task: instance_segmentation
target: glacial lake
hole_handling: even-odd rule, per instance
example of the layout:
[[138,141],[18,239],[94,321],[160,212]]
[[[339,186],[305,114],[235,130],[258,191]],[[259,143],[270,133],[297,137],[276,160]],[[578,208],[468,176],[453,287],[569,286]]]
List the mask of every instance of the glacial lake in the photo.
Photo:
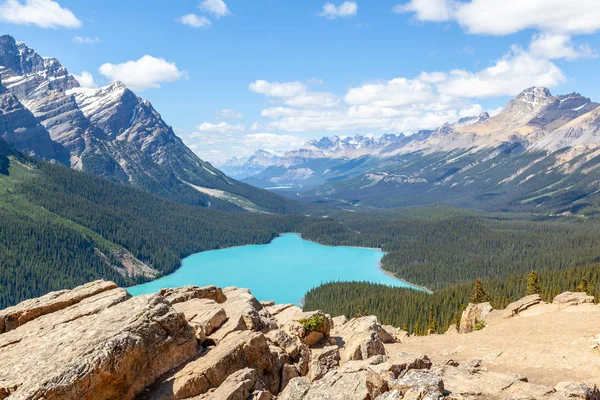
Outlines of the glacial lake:
[[192,255],[184,259],[181,267],[172,274],[147,283],[128,288],[132,296],[157,292],[162,288],[176,287],[188,285],[215,285],[223,288],[230,286],[249,288],[258,300],[273,300],[277,303],[292,303],[300,305],[304,294],[312,288],[324,283],[334,281],[366,281],[401,287],[413,287],[383,272],[380,267],[380,262],[384,254],[381,250],[367,248],[327,246],[304,240],[297,234],[284,234],[265,245],[251,245],[203,252]]

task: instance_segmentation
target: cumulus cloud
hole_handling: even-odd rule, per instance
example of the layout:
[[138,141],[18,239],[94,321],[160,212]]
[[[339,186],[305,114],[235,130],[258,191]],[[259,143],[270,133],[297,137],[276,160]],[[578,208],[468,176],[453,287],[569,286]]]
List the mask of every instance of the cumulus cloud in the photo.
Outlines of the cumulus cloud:
[[211,21],[207,18],[203,16],[199,16],[194,14],[188,14],[179,18],[179,22],[185,25],[190,26],[196,28],[207,28],[212,25]]
[[571,38],[569,35],[561,34],[547,34],[535,35],[530,46],[530,51],[534,54],[549,59],[558,59],[575,60],[585,58],[592,58],[597,57],[597,53],[586,44],[575,46],[571,43]]
[[74,43],[81,44],[91,44],[100,43],[101,39],[97,36],[93,37],[91,37],[74,36],[73,39],[72,39]]
[[285,100],[285,104],[292,107],[303,108],[321,107],[326,108],[330,108],[339,106],[341,102],[338,96],[331,93],[323,92],[305,92],[289,98]]
[[412,0],[408,3],[394,6],[393,11],[397,13],[415,13],[416,18],[421,21],[449,21],[453,16],[454,12],[453,7],[453,3],[446,0]]
[[265,95],[272,97],[293,97],[306,92],[307,88],[302,82],[288,82],[284,83],[274,82],[269,82],[265,80],[257,80],[250,84],[249,88],[252,92]]
[[232,15],[228,8],[227,4],[222,0],[203,0],[199,7],[203,10],[213,15],[218,18],[225,16]]
[[527,29],[535,29],[540,31],[569,34],[590,34],[600,29],[600,1],[586,1],[572,2],[561,0],[527,1],[519,0],[472,0],[468,1],[448,0],[411,0],[394,7],[394,11],[400,13],[413,13],[417,20],[437,22],[454,20],[460,24],[467,32],[477,34],[506,35]]
[[243,118],[243,114],[240,112],[236,110],[230,109],[221,109],[217,111],[217,116],[222,119],[236,119]]
[[452,70],[446,80],[438,85],[439,92],[445,95],[472,98],[486,98],[517,94],[525,88],[532,86],[538,86],[553,87],[563,83],[566,79],[561,69],[549,60],[527,52],[518,47],[513,47],[511,51],[491,66],[478,72],[472,72],[464,70]]
[[26,0],[22,2],[19,0],[6,0],[0,4],[0,21],[21,25],[35,25],[42,28],[78,28],[82,26],[82,22],[68,9],[61,7],[59,3],[51,0]]
[[135,61],[129,61],[119,64],[104,63],[99,69],[100,73],[111,80],[111,82],[120,81],[132,89],[140,91],[152,88],[160,88],[161,83],[170,82],[174,82],[187,76],[187,73],[178,69],[175,63],[169,62],[162,58],[158,58],[148,55],[146,55]]
[[215,163],[220,164],[233,157],[242,157],[250,155],[259,149],[264,149],[281,152],[298,148],[305,144],[309,139],[300,135],[282,134],[267,132],[248,132],[243,130],[239,132],[224,132],[212,130],[197,130],[197,131],[179,134],[183,141],[197,154],[202,158]]
[[243,132],[245,129],[244,125],[236,125],[230,124],[226,122],[212,123],[208,122],[204,122],[196,126],[196,130],[199,132],[207,132],[226,133]]
[[[489,98],[498,98],[516,95],[527,87],[538,86],[554,87],[564,82],[566,78],[560,68],[547,57],[537,54],[532,50],[514,46],[509,51],[486,68],[475,70],[425,71],[414,77],[400,77],[384,81],[368,82],[348,89],[341,95],[322,91],[314,92],[301,82],[273,83],[266,81],[257,81],[250,85],[250,90],[267,96],[269,106],[261,111],[261,116],[269,121],[264,126],[267,130],[299,133],[310,132],[337,132],[341,133],[370,131],[393,132],[413,132],[423,129],[434,129],[447,122],[453,122],[461,118],[480,114],[484,109],[479,100]],[[499,112],[495,109],[489,113]]]
[[87,88],[97,88],[97,85],[92,74],[88,71],[84,71],[79,75],[73,75],[82,87]]
[[358,10],[358,6],[356,2],[352,1],[346,1],[337,6],[333,3],[327,2],[323,7],[323,11],[318,15],[328,19],[345,18],[351,17],[356,15]]

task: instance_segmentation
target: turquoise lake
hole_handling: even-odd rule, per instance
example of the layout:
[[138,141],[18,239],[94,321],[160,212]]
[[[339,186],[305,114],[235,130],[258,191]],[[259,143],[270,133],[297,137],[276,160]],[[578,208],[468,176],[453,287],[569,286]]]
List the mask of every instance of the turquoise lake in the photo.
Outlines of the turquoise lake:
[[413,287],[386,274],[380,268],[380,262],[385,253],[376,249],[325,246],[304,240],[298,234],[284,234],[265,245],[252,245],[198,253],[184,259],[180,268],[171,274],[151,282],[128,288],[132,295],[155,293],[164,288],[188,285],[215,285],[221,287],[235,286],[249,288],[258,300],[274,300],[278,303],[294,303],[299,305],[305,293],[312,288],[326,282],[337,281],[367,281],[400,287]]

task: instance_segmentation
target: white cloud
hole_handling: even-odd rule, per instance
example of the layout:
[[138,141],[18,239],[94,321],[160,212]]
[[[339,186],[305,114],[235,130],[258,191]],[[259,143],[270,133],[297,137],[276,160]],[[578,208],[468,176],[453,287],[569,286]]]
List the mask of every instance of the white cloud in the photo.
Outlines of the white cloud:
[[369,104],[378,107],[396,107],[405,105],[430,101],[434,98],[434,94],[430,85],[418,79],[412,80],[404,78],[397,78],[387,82],[376,84],[368,84],[357,88],[353,88],[349,90],[345,97],[346,104],[357,105]]
[[186,25],[196,28],[207,28],[212,25],[211,21],[207,18],[203,16],[198,16],[194,14],[188,14],[179,18],[179,22]]
[[210,13],[214,15],[218,18],[229,15],[232,15],[228,8],[226,4],[223,0],[203,0],[199,7],[206,12]]
[[209,132],[226,133],[243,132],[245,129],[244,125],[233,125],[226,122],[213,123],[205,122],[195,127],[198,132]]
[[600,29],[600,2],[595,0],[587,0],[575,2],[560,0],[472,0],[468,1],[446,0],[411,0],[406,3],[400,4],[394,7],[394,11],[400,13],[414,13],[417,20],[434,22],[456,20],[467,32],[477,34],[506,35],[527,29],[534,29],[545,32],[572,34],[590,34]]
[[338,6],[335,5],[335,4],[328,2],[323,6],[323,9],[319,16],[329,19],[334,19],[340,17],[351,17],[356,15],[358,10],[358,6],[356,2],[352,1],[345,1]]
[[20,0],[7,0],[0,4],[0,21],[21,25],[35,25],[42,28],[78,28],[82,26],[82,22],[68,9],[61,7],[57,2],[50,0],[25,0],[23,4]]
[[459,117],[462,118],[476,116],[482,113],[483,111],[483,107],[479,104],[474,104],[470,106],[459,111]]
[[111,82],[120,81],[132,89],[142,91],[151,88],[159,88],[161,83],[176,81],[187,76],[187,73],[178,69],[175,63],[171,63],[162,58],[156,58],[150,55],[146,55],[136,61],[130,61],[119,64],[104,63],[99,69],[100,73],[111,80]]
[[597,53],[587,45],[580,45],[576,47],[571,43],[571,39],[569,35],[561,34],[539,34],[534,37],[530,46],[531,53],[549,59],[560,59],[575,60],[585,58],[592,58],[597,57]]
[[222,119],[236,119],[243,118],[243,114],[240,112],[236,110],[230,109],[221,109],[217,111],[217,116]]
[[419,76],[419,80],[420,80],[427,83],[439,83],[445,81],[447,78],[447,74],[442,72],[422,72]]
[[263,80],[257,80],[249,85],[249,89],[253,92],[273,97],[293,97],[306,92],[307,88],[302,82],[288,82],[284,83],[274,82],[270,82]]
[[183,141],[197,154],[202,158],[209,161],[217,163],[221,163],[233,157],[242,157],[250,155],[260,148],[264,149],[282,152],[298,148],[304,145],[309,140],[301,135],[281,134],[268,132],[250,133],[244,131],[240,132],[232,132],[226,133],[214,131],[201,131],[197,130],[193,132],[179,134]]
[[87,71],[83,71],[80,75],[73,75],[78,82],[80,83],[81,87],[88,88],[97,88],[97,85],[91,73]]
[[[258,81],[250,85],[250,90],[269,96],[268,107],[262,110],[261,116],[269,121],[263,127],[270,131],[299,132],[335,132],[342,133],[371,131],[392,132],[412,132],[423,129],[434,129],[447,122],[453,122],[461,118],[480,114],[484,109],[478,99],[512,96],[531,86],[555,87],[566,80],[562,70],[549,59],[514,45],[510,51],[487,67],[480,70],[425,71],[413,78],[400,77],[386,81],[372,82],[349,88],[343,96],[325,92],[313,92],[298,81],[292,86],[284,83],[272,84],[266,81]],[[496,109],[489,113],[498,113]]]
[[397,13],[409,13],[413,12],[416,14],[416,18],[421,21],[447,21],[451,19],[453,14],[452,3],[446,0],[413,0],[406,4],[399,4],[393,7],[393,11]]
[[327,108],[338,107],[341,103],[339,97],[331,93],[325,92],[306,92],[287,99],[285,102],[285,104],[292,107],[303,108],[320,107]]
[[91,44],[100,43],[101,41],[99,37],[98,36],[92,37],[91,37],[74,36],[73,39],[72,39],[74,43],[83,44]]
[[525,51],[518,47],[513,47],[511,51],[491,66],[475,73],[464,70],[455,70],[451,71],[446,81],[438,85],[439,92],[445,95],[469,98],[485,98],[517,94],[527,87],[536,86],[554,87],[567,80],[560,69],[550,61]]

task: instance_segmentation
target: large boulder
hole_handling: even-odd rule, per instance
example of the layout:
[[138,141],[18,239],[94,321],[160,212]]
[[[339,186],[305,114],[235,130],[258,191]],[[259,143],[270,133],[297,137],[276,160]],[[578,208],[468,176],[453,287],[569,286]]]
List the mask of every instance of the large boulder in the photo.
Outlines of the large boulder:
[[557,399],[570,399],[593,400],[600,400],[600,391],[596,385],[592,385],[580,383],[570,382],[561,382],[555,386],[556,393],[555,398]]
[[184,314],[185,318],[194,330],[196,337],[200,343],[205,342],[207,334],[209,335],[221,326],[226,321],[227,317],[225,311],[221,305],[215,301],[199,298],[194,298],[190,300],[173,304],[174,309]]
[[308,377],[312,381],[321,379],[325,374],[339,365],[340,357],[339,347],[335,346],[329,346],[321,349],[312,349],[311,354]]
[[503,313],[503,318],[508,318],[516,315],[534,305],[539,304],[542,300],[540,294],[534,294],[527,296],[520,299],[519,300],[509,304],[506,308]]
[[423,355],[419,356],[403,353],[391,356],[377,355],[364,360],[352,361],[347,362],[340,370],[343,373],[363,371],[370,371],[378,374],[386,381],[399,378],[411,370],[430,369],[432,364],[428,357]]
[[320,311],[297,313],[280,328],[292,336],[296,337],[308,346],[313,346],[329,335],[333,326],[332,320],[330,316]]
[[42,316],[0,336],[1,364],[10,367],[0,369],[0,398],[59,400],[57,399],[132,399],[161,375],[187,361],[197,354],[197,343],[192,330],[181,313],[176,312],[161,295],[141,296],[129,299],[129,295],[122,289],[112,289],[87,298],[62,310]]
[[235,372],[228,376],[222,384],[216,389],[210,392],[195,398],[195,400],[247,400],[256,384],[258,376],[256,370],[247,368]]
[[233,373],[245,368],[251,368],[256,370],[260,379],[268,379],[273,377],[268,375],[274,375],[278,379],[281,372],[276,369],[278,362],[278,354],[273,354],[266,338],[262,333],[246,330],[233,332],[226,337],[215,347],[207,351],[199,357],[187,364],[182,368],[166,376],[149,390],[145,397],[154,400],[162,400],[183,399],[204,394],[211,389],[217,388]]
[[363,360],[375,355],[385,355],[385,349],[380,337],[381,326],[378,322],[376,317],[372,316],[357,318],[352,319],[339,327],[334,327],[330,335],[341,349],[340,355],[342,363],[352,360]]
[[565,292],[556,296],[553,300],[553,304],[564,307],[574,305],[584,304],[589,303],[593,304],[595,299],[594,296],[589,296],[584,292]]
[[13,306],[0,311],[0,334],[17,328],[22,325],[43,315],[52,313],[66,308],[96,294],[117,288],[115,283],[108,281],[99,280],[77,287],[72,290],[62,290],[49,293],[41,297],[27,300]]
[[396,390],[404,395],[404,399],[410,398],[421,399],[427,396],[430,398],[443,398],[444,387],[444,383],[441,377],[435,372],[428,370],[410,370],[400,378],[388,382],[388,385],[391,390]]
[[160,294],[163,296],[172,304],[188,301],[194,299],[203,299],[212,300],[218,303],[226,302],[227,298],[223,293],[222,289],[212,285],[203,287],[193,286],[186,286],[182,287],[161,289]]
[[387,385],[377,374],[367,371],[362,371],[355,373],[342,374],[334,370],[329,372],[321,379],[311,382],[307,377],[293,378],[278,397],[279,400],[320,400],[324,399],[333,400],[370,400],[374,399],[379,395],[387,391]]
[[489,302],[477,304],[470,303],[462,314],[460,325],[459,333],[468,333],[472,332],[477,324],[481,322],[485,322],[486,318],[493,309]]
[[390,325],[382,325],[379,331],[379,336],[383,343],[400,343],[409,336],[408,332],[402,330],[402,329],[394,327]]
[[259,331],[266,332],[277,327],[269,313],[264,310],[261,304],[251,293],[248,289],[242,289],[233,287],[222,290],[228,301],[220,304],[225,311],[227,318],[226,322],[221,325],[221,327],[207,337],[217,344],[232,332],[244,330]]

